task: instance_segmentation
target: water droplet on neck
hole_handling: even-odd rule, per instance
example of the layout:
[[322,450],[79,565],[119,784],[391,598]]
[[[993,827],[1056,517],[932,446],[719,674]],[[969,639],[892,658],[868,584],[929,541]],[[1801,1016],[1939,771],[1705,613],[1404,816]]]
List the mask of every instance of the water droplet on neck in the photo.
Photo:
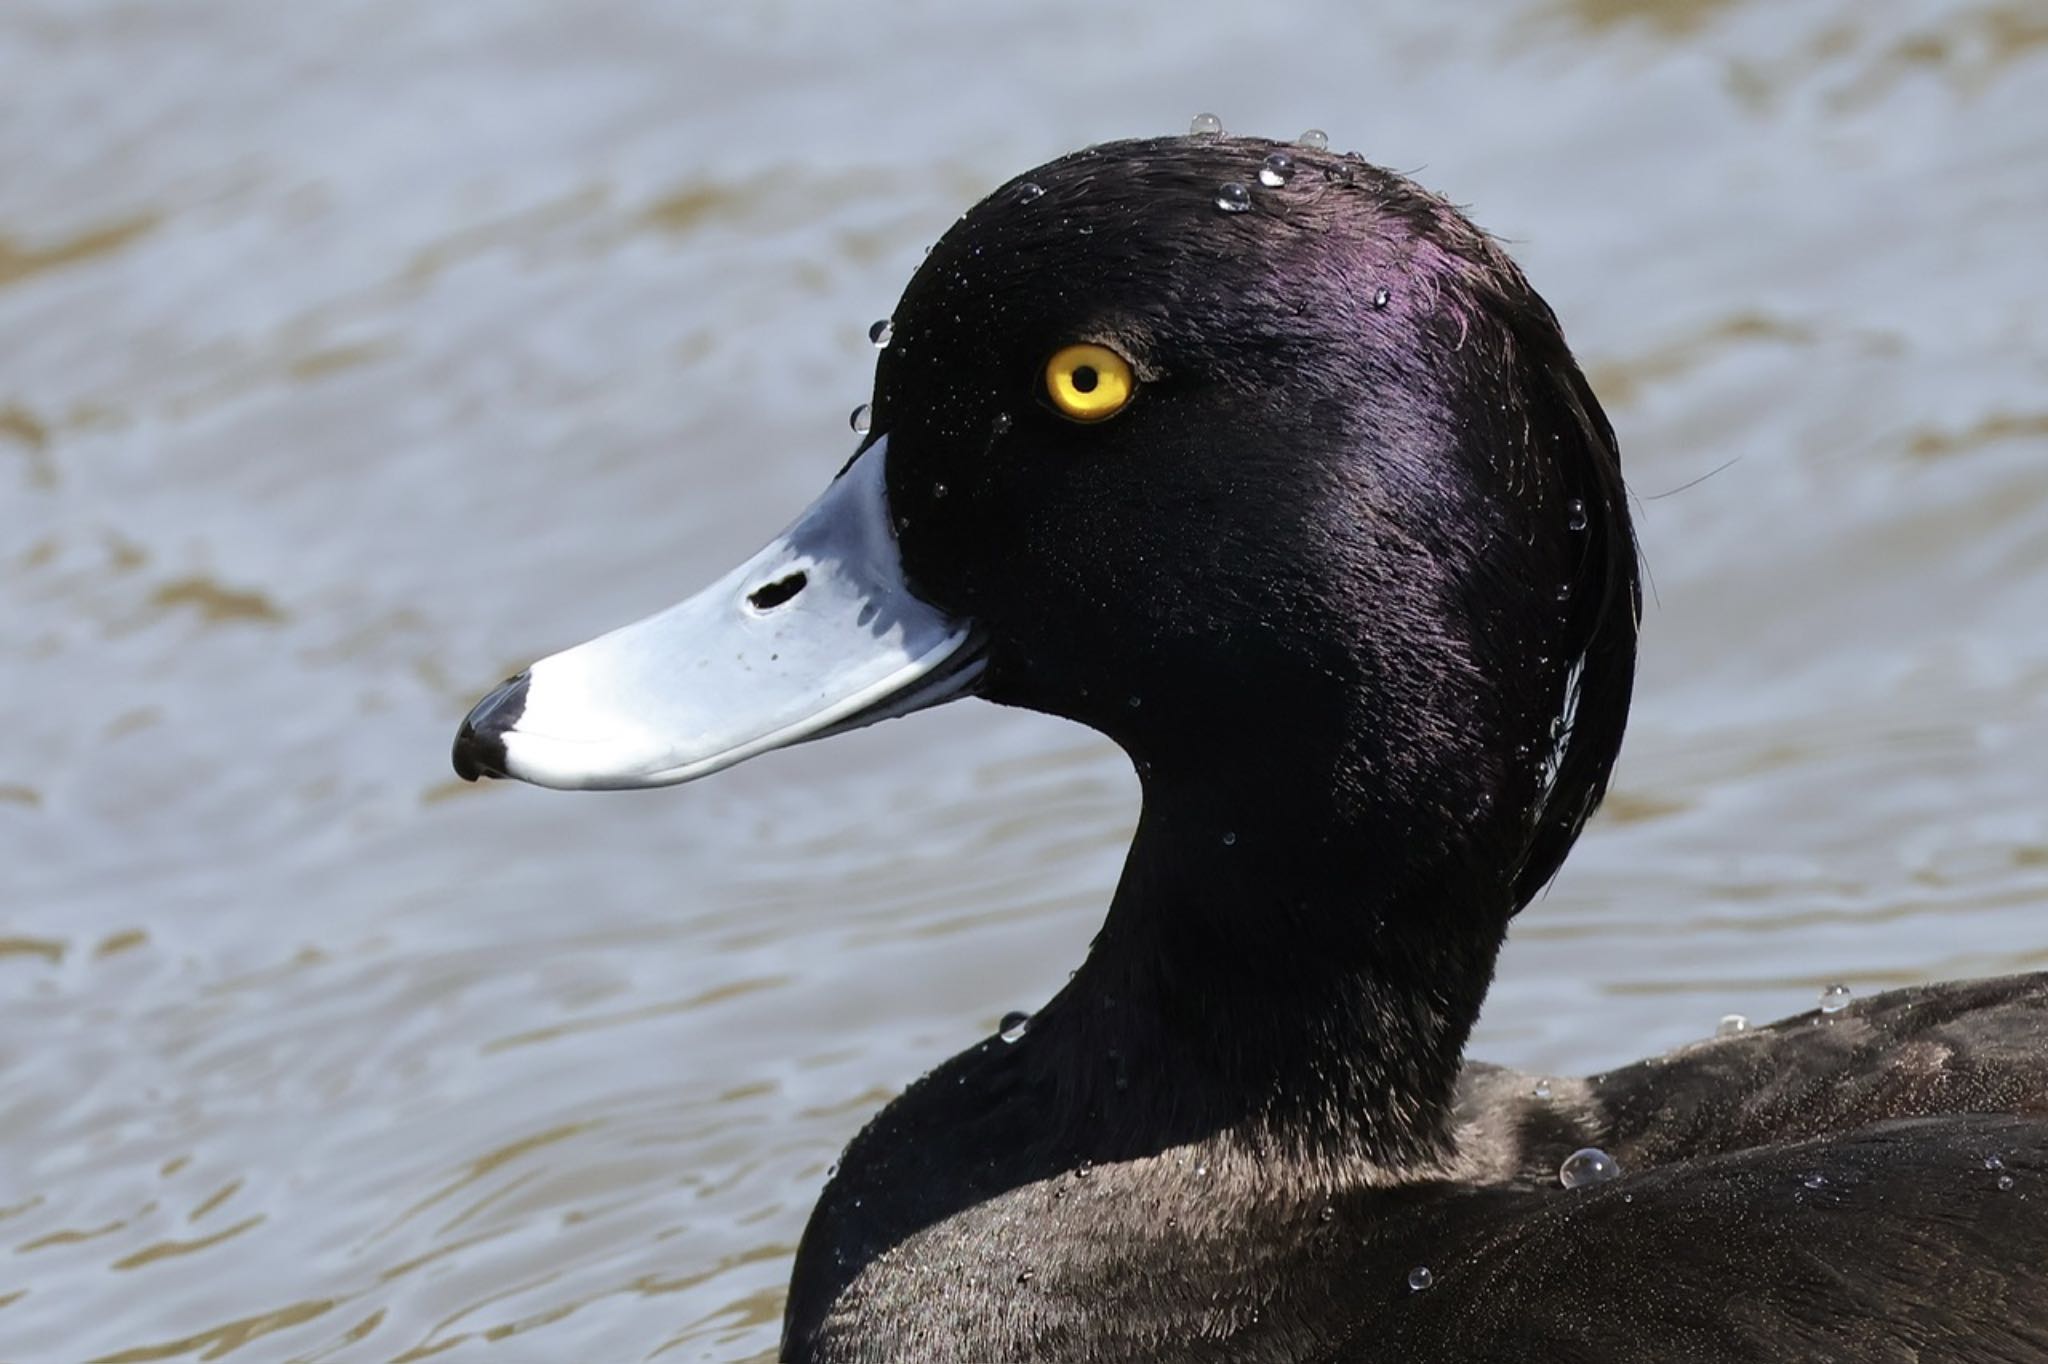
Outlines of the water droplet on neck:
[[1276,188],[1286,184],[1295,172],[1295,161],[1291,155],[1283,151],[1276,151],[1265,158],[1258,173],[1258,178],[1263,185]]
[[1412,1291],[1420,1292],[1429,1289],[1434,1283],[1433,1272],[1426,1266],[1417,1266],[1410,1270],[1407,1276],[1407,1284]]
[[1840,1012],[1848,1007],[1852,999],[1852,991],[1848,986],[1838,983],[1826,985],[1820,992],[1818,1006],[1821,1013],[1833,1015]]
[[1537,1081],[1532,1091],[1535,1098],[1540,1101],[1548,1101],[1552,1096],[1553,1091],[1549,1079],[1545,1078]]
[[1227,213],[1241,213],[1249,210],[1252,206],[1252,196],[1247,186],[1241,182],[1225,182],[1217,189],[1214,200],[1216,207]]
[[1318,128],[1310,128],[1301,133],[1295,140],[1296,144],[1317,151],[1327,150],[1329,143],[1328,133]]
[[1719,1037],[1732,1036],[1746,1031],[1749,1026],[1746,1016],[1739,1013],[1731,1013],[1723,1016],[1716,1025],[1715,1035]]
[[1375,290],[1371,302],[1374,310],[1383,310],[1390,304],[1390,291],[1382,287]]
[[1027,181],[1019,185],[1016,191],[1016,197],[1021,202],[1030,202],[1042,197],[1045,192],[1042,186],[1036,183]]
[[1564,1188],[1573,1189],[1588,1187],[1610,1181],[1620,1175],[1621,1168],[1614,1158],[1598,1148],[1587,1147],[1574,1152],[1564,1160],[1559,1169],[1559,1181]]
[[1221,118],[1212,113],[1199,113],[1190,121],[1189,134],[1195,136],[1220,136],[1224,130]]
[[1586,505],[1582,499],[1572,498],[1568,504],[1568,528],[1574,532],[1583,532],[1588,527],[1588,515]]
[[1030,1014],[1020,1011],[1012,1011],[1005,1014],[1000,1021],[998,1037],[1007,1044],[1014,1044],[1023,1038],[1028,1030]]
[[871,409],[869,404],[863,403],[854,408],[849,416],[849,424],[852,431],[858,434],[865,434],[870,430],[871,422]]
[[868,330],[868,338],[871,344],[878,349],[886,348],[893,338],[893,328],[891,320],[886,318],[874,322]]

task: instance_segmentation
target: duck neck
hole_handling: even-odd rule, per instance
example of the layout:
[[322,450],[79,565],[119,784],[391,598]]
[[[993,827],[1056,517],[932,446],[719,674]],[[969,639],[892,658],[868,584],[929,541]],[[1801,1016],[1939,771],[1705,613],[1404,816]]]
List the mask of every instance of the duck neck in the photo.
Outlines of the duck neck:
[[1273,780],[1231,781],[1149,771],[1141,820],[1111,909],[1084,967],[1032,1025],[1034,1050],[1071,1091],[1065,1114],[1090,1130],[1075,1137],[1095,1160],[1140,1153],[1165,1137],[1212,1138],[1276,1161],[1295,1156],[1327,1169],[1363,1164],[1390,1173],[1439,1161],[1450,1153],[1450,1113],[1462,1051],[1490,980],[1510,906],[1505,887],[1487,888],[1459,870],[1455,854],[1416,866],[1419,838],[1375,805],[1301,797],[1334,789],[1294,773]]
[[[1378,800],[1309,802],[1298,793],[1378,789],[1250,767],[1223,781],[1164,773],[1142,762],[1145,808],[1111,909],[1084,965],[1013,1043],[991,1038],[949,1060],[884,1110],[852,1143],[812,1217],[796,1262],[786,1323],[785,1357],[813,1362],[897,1356],[874,1342],[945,1339],[959,1348],[930,1358],[997,1358],[996,1341],[1043,1338],[1052,1301],[1091,1303],[1082,1358],[1150,1358],[1115,1333],[1173,1339],[1140,1301],[1097,1314],[1128,1264],[1156,1242],[1186,1257],[1188,1302],[1236,1303],[1255,1324],[1266,1291],[1298,1293],[1336,1262],[1315,1252],[1336,1214],[1346,1236],[1365,1236],[1383,1207],[1375,1191],[1440,1171],[1452,1154],[1451,1108],[1463,1045],[1484,996],[1506,919],[1508,891],[1485,891],[1459,869],[1489,861]],[[929,1285],[958,1283],[963,1290],[934,1303]],[[1066,1242],[1045,1241],[1049,1221],[1068,1227]]]

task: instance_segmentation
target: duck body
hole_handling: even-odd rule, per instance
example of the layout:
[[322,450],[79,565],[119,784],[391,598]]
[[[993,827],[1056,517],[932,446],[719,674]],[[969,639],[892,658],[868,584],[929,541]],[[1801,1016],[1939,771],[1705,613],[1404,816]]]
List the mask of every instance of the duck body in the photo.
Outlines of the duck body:
[[[1475,1064],[1459,1084],[1454,1156],[1433,1168],[1339,1170],[1286,1153],[1206,1138],[1115,1161],[1019,1160],[1020,1142],[1058,1102],[1056,1087],[1031,1084],[1014,1045],[993,1038],[927,1076],[856,1140],[812,1221],[791,1298],[792,1359],[961,1359],[1310,1362],[1517,1361],[2038,1361],[2048,1357],[2048,976],[2032,975],[1903,989],[1680,1050],[1589,1081],[1544,1080]],[[1587,1146],[1607,1152],[1626,1175],[1585,1189],[1560,1186],[1560,1162]],[[977,1172],[958,1207],[941,1212],[929,1201],[944,1171]],[[869,1205],[924,1223],[900,1237]]]
[[[871,433],[821,499],[756,557],[680,607],[540,662],[480,703],[457,737],[457,770],[570,787],[658,785],[697,777],[756,753],[969,694],[1079,720],[1121,744],[1139,772],[1144,807],[1122,877],[1086,962],[1019,1036],[982,1040],[911,1086],[854,1138],[810,1219],[794,1265],[782,1353],[790,1361],[1230,1362],[2048,1360],[2048,983],[2036,977],[1904,991],[1700,1046],[1537,1097],[1533,1080],[1463,1060],[1509,921],[1553,875],[1606,788],[1633,689],[1638,597],[1634,543],[1613,433],[1546,306],[1499,247],[1441,199],[1357,159],[1249,139],[1192,137],[1092,147],[1003,186],[946,232],[908,285],[878,363]],[[1559,1162],[1581,1146],[1603,1149],[1624,1173],[1592,1187],[1561,1188]]]

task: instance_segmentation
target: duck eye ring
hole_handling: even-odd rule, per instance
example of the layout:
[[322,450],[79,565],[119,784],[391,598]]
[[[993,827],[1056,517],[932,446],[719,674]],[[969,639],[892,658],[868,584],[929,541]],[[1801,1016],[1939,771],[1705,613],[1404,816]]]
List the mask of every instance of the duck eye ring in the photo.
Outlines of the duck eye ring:
[[1129,362],[1107,347],[1090,343],[1077,343],[1059,349],[1046,364],[1044,378],[1048,398],[1056,410],[1072,420],[1086,423],[1104,420],[1123,409],[1134,394],[1136,381]]

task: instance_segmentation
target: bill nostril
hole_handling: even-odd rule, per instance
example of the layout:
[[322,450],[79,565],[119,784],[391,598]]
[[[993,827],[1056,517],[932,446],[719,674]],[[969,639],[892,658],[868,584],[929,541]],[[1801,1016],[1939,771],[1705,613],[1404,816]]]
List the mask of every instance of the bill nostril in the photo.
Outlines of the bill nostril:
[[807,584],[807,575],[801,571],[796,571],[769,583],[748,594],[747,601],[756,610],[764,612],[772,610],[786,603],[800,593]]

